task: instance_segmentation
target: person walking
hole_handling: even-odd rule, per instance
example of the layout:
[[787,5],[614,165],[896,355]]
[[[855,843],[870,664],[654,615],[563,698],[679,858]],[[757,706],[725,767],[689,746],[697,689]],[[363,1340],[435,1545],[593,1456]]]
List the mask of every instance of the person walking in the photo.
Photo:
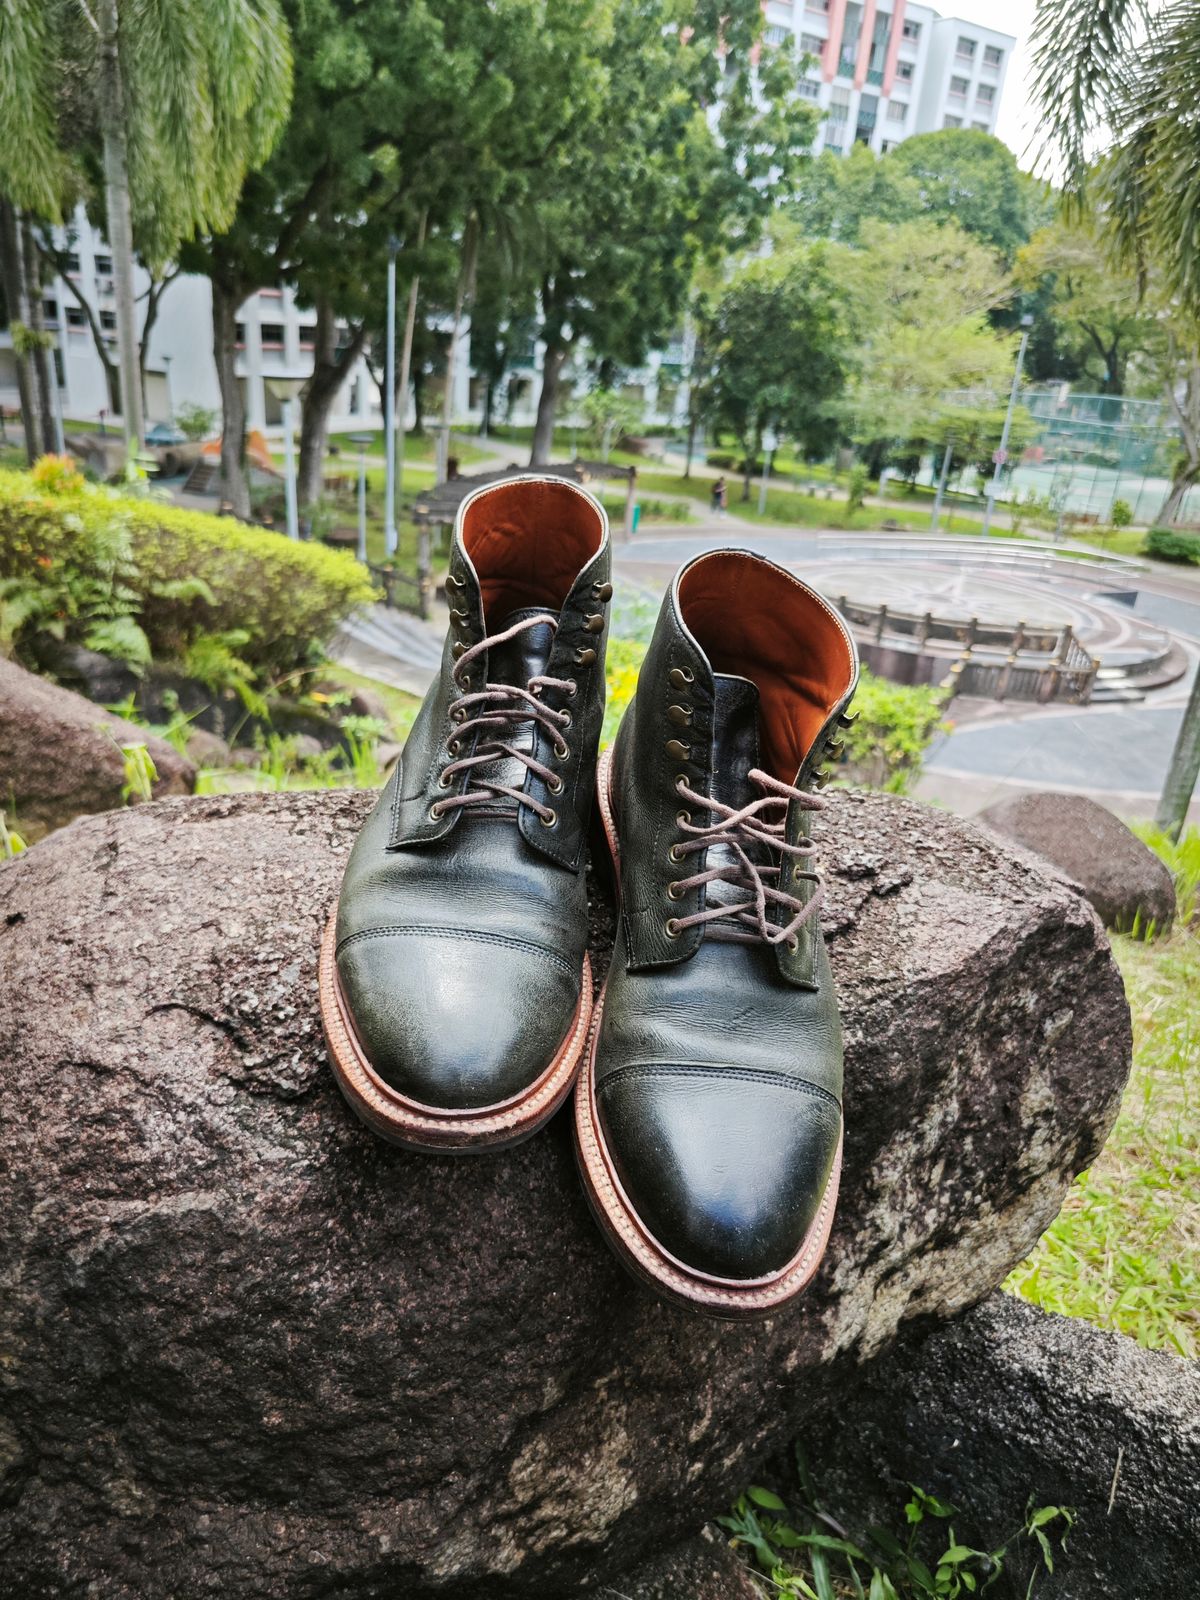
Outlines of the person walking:
[[721,476],[714,482],[711,493],[711,510],[714,516],[719,517],[723,516],[726,508],[727,489],[725,477]]

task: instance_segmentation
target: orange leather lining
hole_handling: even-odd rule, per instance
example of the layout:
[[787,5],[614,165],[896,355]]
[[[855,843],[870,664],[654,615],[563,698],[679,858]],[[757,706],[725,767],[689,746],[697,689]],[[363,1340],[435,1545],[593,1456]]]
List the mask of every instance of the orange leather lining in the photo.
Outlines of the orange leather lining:
[[760,753],[765,770],[784,783],[793,781],[829,712],[849,688],[853,667],[845,636],[832,612],[803,586],[765,562],[740,552],[718,551],[692,564],[679,582],[679,601],[683,619],[716,672],[740,675],[756,683],[760,697]]
[[487,629],[494,632],[514,610],[537,607],[559,611],[580,571],[601,546],[602,528],[600,516],[586,497],[570,485],[548,482],[513,482],[481,495],[466,511],[462,529],[462,543],[479,577]]

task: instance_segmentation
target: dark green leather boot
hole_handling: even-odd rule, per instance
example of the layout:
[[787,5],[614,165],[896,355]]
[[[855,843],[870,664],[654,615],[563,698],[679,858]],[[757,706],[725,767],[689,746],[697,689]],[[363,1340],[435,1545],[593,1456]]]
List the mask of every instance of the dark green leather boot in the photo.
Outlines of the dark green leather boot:
[[610,555],[606,514],[588,493],[560,479],[528,476],[484,488],[466,499],[457,519],[447,582],[453,611],[439,676],[425,697],[396,770],[355,844],[320,956],[320,1003],[334,1070],[351,1106],[378,1134],[426,1150],[476,1149],[515,1143],[535,1131],[570,1092],[593,1010],[587,944],[585,849],[603,707]]
[[598,772],[601,814],[619,876],[620,914],[611,970],[599,1001],[592,1050],[576,1090],[576,1132],[585,1189],[602,1228],[622,1259],[660,1294],[715,1316],[769,1315],[803,1289],[821,1258],[831,1225],[840,1168],[842,1047],[837,1002],[818,918],[820,891],[809,840],[824,760],[833,753],[857,679],[856,649],[841,618],[821,597],[782,568],[749,552],[715,551],[686,565],[666,596],[633,701]]

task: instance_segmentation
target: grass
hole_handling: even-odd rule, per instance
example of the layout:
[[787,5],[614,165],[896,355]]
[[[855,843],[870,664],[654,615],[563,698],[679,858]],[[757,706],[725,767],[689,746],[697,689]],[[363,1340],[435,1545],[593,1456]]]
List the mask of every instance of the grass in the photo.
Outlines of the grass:
[[420,697],[370,677],[355,672],[339,664],[331,663],[321,669],[319,674],[322,685],[343,689],[350,693],[363,689],[377,695],[387,708],[393,737],[402,741],[407,735],[421,703]]
[[1100,1158],[1074,1183],[1061,1213],[1028,1259],[1010,1276],[1006,1287],[1032,1302],[1129,1335],[1148,1348],[1167,1349],[1194,1360],[1200,1353],[1200,1027],[1194,998],[1200,993],[1200,938],[1181,929],[1168,940],[1150,944],[1114,934],[1113,949],[1125,979],[1134,1027],[1134,1064],[1116,1126]]

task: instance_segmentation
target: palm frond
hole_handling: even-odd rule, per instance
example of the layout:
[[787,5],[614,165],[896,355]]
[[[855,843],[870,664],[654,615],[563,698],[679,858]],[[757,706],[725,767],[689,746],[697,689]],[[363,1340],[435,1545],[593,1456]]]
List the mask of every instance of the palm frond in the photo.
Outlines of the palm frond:
[[60,221],[67,166],[56,137],[50,81],[52,46],[46,7],[41,0],[0,0],[0,188],[17,204],[53,221]]

